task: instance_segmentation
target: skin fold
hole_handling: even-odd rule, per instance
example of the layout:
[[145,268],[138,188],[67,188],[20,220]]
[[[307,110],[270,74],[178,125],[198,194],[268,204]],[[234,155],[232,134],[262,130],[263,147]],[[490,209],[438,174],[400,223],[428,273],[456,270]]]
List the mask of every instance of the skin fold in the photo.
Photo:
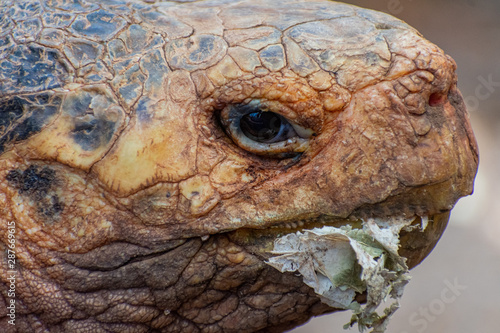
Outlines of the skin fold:
[[[406,24],[386,14],[331,1],[116,1],[64,0],[18,1],[0,1],[0,250],[0,332],[281,332],[303,323],[313,316],[338,310],[325,305],[297,274],[280,272],[266,264],[274,239],[287,233],[324,225],[353,225],[369,218],[414,217],[417,225],[426,216],[430,221],[426,230],[402,231],[400,253],[412,268],[427,256],[446,227],[450,211],[459,198],[471,193],[478,162],[478,151],[463,99],[457,88],[456,62]],[[280,143],[257,143],[231,128],[242,104],[279,115],[294,126],[295,136]],[[9,323],[10,290],[13,273],[15,277],[15,326]],[[9,251],[15,238],[15,265],[9,268]]]

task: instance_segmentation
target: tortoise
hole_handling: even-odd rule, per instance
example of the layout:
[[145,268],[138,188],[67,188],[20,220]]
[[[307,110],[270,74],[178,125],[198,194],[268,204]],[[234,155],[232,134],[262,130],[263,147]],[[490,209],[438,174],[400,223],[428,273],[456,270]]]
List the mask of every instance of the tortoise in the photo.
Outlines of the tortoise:
[[[352,308],[358,321],[382,331],[386,323],[362,306],[377,306],[377,296],[398,296],[408,278],[408,271],[428,255],[444,231],[452,208],[459,198],[471,193],[478,162],[478,150],[461,94],[457,88],[456,64],[450,57],[407,24],[386,14],[332,1],[201,0],[197,1],[81,0],[2,0],[0,7],[0,159],[1,331],[12,332],[280,332],[305,322],[312,316]],[[373,282],[383,276],[380,286]]]

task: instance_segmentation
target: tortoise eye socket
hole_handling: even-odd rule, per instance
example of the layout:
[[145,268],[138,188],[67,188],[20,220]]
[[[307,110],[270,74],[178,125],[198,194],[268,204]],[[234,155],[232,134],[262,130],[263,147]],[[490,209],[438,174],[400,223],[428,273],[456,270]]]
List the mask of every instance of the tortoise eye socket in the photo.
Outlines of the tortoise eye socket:
[[240,128],[244,135],[257,142],[264,143],[270,143],[283,141],[287,139],[297,135],[288,121],[278,114],[272,112],[260,111],[261,110],[249,113],[241,117],[240,122]]
[[247,151],[260,155],[265,155],[273,157],[282,158],[304,152],[308,145],[308,141],[312,134],[312,130],[306,129],[290,121],[281,115],[265,108],[258,101],[254,101],[248,104],[241,104],[227,105],[220,113],[220,121],[225,131],[235,144]]

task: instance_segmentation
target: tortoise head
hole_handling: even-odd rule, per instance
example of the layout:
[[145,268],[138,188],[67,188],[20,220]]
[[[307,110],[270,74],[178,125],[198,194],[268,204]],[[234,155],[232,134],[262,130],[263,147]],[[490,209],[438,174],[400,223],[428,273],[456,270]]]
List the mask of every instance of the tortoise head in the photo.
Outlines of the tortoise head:
[[[227,6],[222,1],[145,5],[133,0],[123,5],[87,1],[71,4],[49,2],[42,8],[36,1],[7,15],[6,33],[0,40],[0,199],[0,228],[6,232],[13,221],[16,236],[18,324],[28,330],[36,325],[50,330],[169,331],[255,331],[267,328],[281,330],[336,308],[298,275],[268,266],[276,241],[288,235],[304,235],[308,229],[329,227],[336,231],[325,236],[331,249],[356,239],[345,230],[357,230],[371,236],[375,247],[400,261],[401,267],[417,265],[430,252],[444,230],[452,207],[460,197],[471,193],[479,155],[463,100],[458,90],[454,61],[408,25],[388,15],[335,2],[275,3],[242,0]],[[391,230],[397,244],[386,244],[369,230],[367,220],[381,230]],[[353,291],[349,302],[362,302],[369,293],[366,284]],[[0,277],[7,284],[6,257],[2,257]],[[2,247],[9,245],[7,233],[2,233]],[[315,268],[315,277],[329,275]],[[356,254],[350,247],[340,255]]]

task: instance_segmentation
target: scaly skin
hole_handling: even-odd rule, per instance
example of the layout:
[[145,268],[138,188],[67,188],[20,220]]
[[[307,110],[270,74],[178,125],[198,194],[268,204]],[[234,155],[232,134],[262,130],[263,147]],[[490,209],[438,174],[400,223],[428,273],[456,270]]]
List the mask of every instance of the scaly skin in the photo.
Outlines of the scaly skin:
[[[430,216],[434,218],[425,232],[416,231],[402,235],[402,253],[413,267],[428,254],[446,227],[448,212],[460,197],[471,193],[478,162],[477,148],[462,98],[456,87],[455,62],[405,23],[384,14],[329,1],[203,1],[183,2],[58,0],[26,1],[0,1],[0,249],[0,332],[224,332],[283,331],[333,309],[321,303],[314,292],[296,274],[283,274],[264,263],[274,238],[297,229],[327,224],[340,226],[367,217]],[[230,133],[223,111],[235,105],[256,102],[315,134],[298,145],[286,143],[284,147],[245,145]],[[9,228],[15,225],[15,327],[8,323],[10,276],[8,263]]]

